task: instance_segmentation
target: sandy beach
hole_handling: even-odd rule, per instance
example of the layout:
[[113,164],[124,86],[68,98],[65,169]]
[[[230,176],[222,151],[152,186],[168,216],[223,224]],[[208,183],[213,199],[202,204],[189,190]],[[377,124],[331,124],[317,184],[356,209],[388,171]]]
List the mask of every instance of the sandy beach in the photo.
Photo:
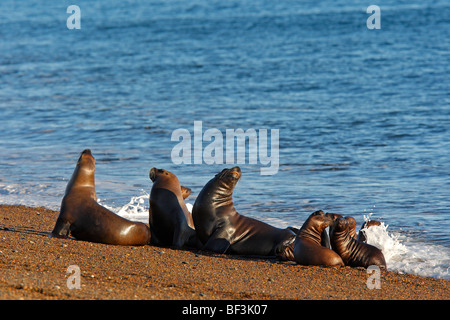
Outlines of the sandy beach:
[[[291,262],[217,254],[198,250],[174,250],[170,248],[153,246],[125,247],[86,242],[73,239],[58,239],[49,236],[59,212],[41,208],[18,206],[0,205],[0,299],[63,300],[98,300],[124,299],[147,300],[228,300],[242,299],[257,300],[312,300],[320,299],[407,300],[449,300],[449,281],[445,280],[391,272],[381,272],[381,289],[369,289],[366,282],[370,276],[363,268],[332,268],[301,266]],[[67,272],[69,266],[76,266],[80,272],[79,288],[71,288],[77,283],[71,280],[77,271]]]

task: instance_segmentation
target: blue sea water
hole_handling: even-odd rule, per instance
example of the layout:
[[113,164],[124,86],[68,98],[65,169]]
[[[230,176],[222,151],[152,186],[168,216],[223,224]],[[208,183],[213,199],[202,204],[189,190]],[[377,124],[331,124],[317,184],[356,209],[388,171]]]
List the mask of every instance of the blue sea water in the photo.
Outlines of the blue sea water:
[[[185,1],[107,0],[91,1],[1,0],[0,5],[0,203],[40,206],[58,209],[66,186],[81,151],[90,147],[96,160],[96,187],[101,203],[133,218],[132,201],[140,210],[135,219],[145,219],[146,199],[152,185],[147,173],[151,167],[165,168],[175,173],[183,184],[193,189],[189,200],[192,204],[204,184],[228,164],[174,164],[170,155],[177,142],[170,139],[174,130],[184,128],[193,133],[195,121],[202,121],[203,131],[216,128],[225,134],[226,129],[279,129],[279,172],[270,176],[260,174],[261,164],[240,164],[243,174],[233,196],[239,212],[279,226],[300,226],[311,212],[319,209],[354,216],[360,226],[366,214],[389,225],[388,231],[410,250],[392,261],[393,270],[449,279],[450,247],[450,5],[448,1],[321,1],[223,1],[207,0]],[[81,8],[81,29],[69,30],[66,25],[68,6],[74,4]],[[366,25],[369,4],[377,4],[381,10],[381,29],[369,30]]]

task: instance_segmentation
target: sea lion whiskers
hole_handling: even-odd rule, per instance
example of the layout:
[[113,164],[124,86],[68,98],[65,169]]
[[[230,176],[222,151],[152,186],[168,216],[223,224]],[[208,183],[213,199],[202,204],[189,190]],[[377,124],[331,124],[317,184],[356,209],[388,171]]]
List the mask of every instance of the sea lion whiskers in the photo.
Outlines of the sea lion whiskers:
[[277,256],[281,258],[281,260],[294,261],[295,261],[294,252],[294,245],[296,237],[297,236],[293,236],[293,237],[282,242],[277,246],[275,251],[276,255]]

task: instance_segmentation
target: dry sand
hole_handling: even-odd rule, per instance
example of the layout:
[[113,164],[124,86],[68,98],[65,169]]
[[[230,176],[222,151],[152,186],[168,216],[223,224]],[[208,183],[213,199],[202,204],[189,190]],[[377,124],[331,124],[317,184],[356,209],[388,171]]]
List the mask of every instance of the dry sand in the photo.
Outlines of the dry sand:
[[[381,289],[368,289],[367,284],[368,275],[363,268],[331,268],[304,266],[268,259],[256,259],[238,256],[220,255],[198,250],[176,250],[148,245],[140,247],[126,247],[92,243],[70,239],[61,239],[49,237],[59,212],[41,208],[0,205],[0,299],[32,299],[36,300],[53,299],[73,300],[110,299],[216,300],[255,299],[259,300],[310,299],[421,299],[449,299],[449,281],[445,280],[386,272],[381,272]],[[81,273],[79,289],[69,289],[67,268],[72,265],[78,266]]]

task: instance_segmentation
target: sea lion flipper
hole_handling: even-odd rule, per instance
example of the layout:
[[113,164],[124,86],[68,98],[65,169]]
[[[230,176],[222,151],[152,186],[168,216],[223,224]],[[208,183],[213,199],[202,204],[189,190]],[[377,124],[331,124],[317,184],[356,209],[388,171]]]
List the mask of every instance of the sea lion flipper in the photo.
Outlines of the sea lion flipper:
[[156,234],[152,229],[150,226],[151,239],[150,240],[150,245],[155,245],[159,246],[164,244],[159,240],[159,239]]
[[62,238],[66,238],[69,236],[70,228],[70,222],[62,220],[63,219],[57,219],[57,221],[53,230],[51,234],[53,238],[54,237]]
[[321,245],[326,248],[331,249],[331,246],[329,236],[325,229],[323,230],[321,234]]
[[202,249],[212,251],[216,253],[223,254],[227,251],[230,246],[230,242],[224,238],[218,238],[214,237],[214,233],[205,244]]
[[194,233],[192,234],[191,235],[186,243],[186,246],[192,248],[201,249],[202,247],[203,246],[196,233],[194,229]]
[[177,248],[182,248],[188,241],[191,236],[192,232],[189,231],[193,231],[196,232],[190,228],[186,225],[185,224],[184,226],[182,222],[179,222],[179,223],[175,225],[175,228],[173,236],[172,245]]
[[200,249],[202,248],[202,244],[198,238],[198,237],[194,229],[190,228],[189,226],[185,226],[185,227],[182,231],[176,230],[175,229],[173,241],[173,246],[177,248],[181,248],[184,247]]

